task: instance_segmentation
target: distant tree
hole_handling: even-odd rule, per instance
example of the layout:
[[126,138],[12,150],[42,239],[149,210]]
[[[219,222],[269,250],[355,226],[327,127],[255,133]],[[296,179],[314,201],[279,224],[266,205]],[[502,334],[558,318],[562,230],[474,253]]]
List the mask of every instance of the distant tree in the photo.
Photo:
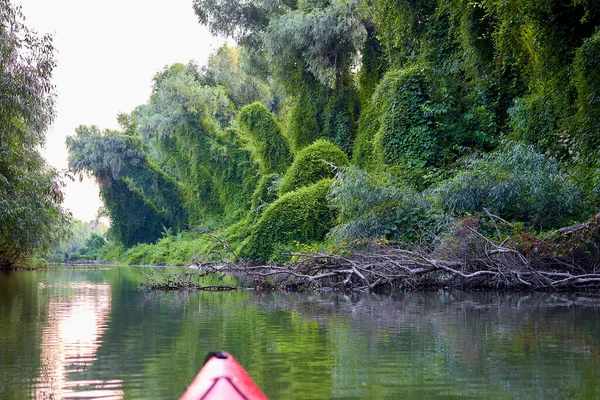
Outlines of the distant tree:
[[37,251],[45,251],[66,233],[67,218],[61,206],[63,199],[62,184],[56,171],[47,165],[38,150],[44,143],[46,130],[54,115],[54,97],[51,76],[55,64],[52,38],[47,35],[40,36],[25,25],[21,7],[15,6],[8,0],[0,0],[0,267],[14,265]]
[[165,228],[181,229],[186,221],[186,214],[182,206],[182,192],[177,182],[148,159],[140,136],[131,136],[112,131],[101,132],[97,127],[80,126],[76,130],[76,135],[66,138],[69,149],[69,167],[75,173],[86,173],[95,177],[100,187],[100,193],[112,222],[111,233],[122,243],[129,246],[142,242],[151,242],[157,240]]

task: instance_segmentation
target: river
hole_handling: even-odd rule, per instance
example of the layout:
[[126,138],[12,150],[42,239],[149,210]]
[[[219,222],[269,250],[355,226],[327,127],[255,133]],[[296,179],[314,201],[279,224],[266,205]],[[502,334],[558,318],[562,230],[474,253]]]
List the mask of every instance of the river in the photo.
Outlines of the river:
[[392,296],[331,293],[287,293],[246,291],[224,292],[159,292],[141,288],[143,267],[90,267],[0,273],[0,399],[177,399],[201,367],[208,351],[224,350],[232,353],[271,399],[346,399],[555,398],[600,399],[600,297],[562,294],[467,293],[455,292],[403,293]]

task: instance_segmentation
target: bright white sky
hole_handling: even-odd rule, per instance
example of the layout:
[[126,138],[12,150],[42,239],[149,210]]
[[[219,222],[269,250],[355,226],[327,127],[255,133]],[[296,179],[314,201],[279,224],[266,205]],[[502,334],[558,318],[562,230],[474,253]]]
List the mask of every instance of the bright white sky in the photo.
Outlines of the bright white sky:
[[[207,29],[199,24],[192,7],[192,0],[21,0],[27,25],[41,33],[53,34],[57,65],[53,76],[57,97],[56,109],[57,115],[47,134],[46,159],[59,170],[67,167],[66,137],[73,134],[78,125],[97,125],[101,128],[118,129],[116,117],[119,112],[130,112],[138,105],[147,102],[150,94],[152,77],[166,65],[193,60],[200,65],[205,64],[209,54],[218,48],[225,40],[211,36]],[[70,209],[75,217],[84,221],[93,220],[100,205],[97,185],[85,179],[84,183],[69,183],[66,189],[65,207]]]

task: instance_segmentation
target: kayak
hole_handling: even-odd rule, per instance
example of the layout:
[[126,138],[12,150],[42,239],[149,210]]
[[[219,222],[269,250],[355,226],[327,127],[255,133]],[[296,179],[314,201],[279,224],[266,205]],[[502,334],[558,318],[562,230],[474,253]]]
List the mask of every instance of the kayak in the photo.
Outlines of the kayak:
[[239,399],[248,400],[267,400],[267,398],[261,390],[253,381],[246,371],[237,361],[233,356],[225,352],[216,352],[209,354],[203,367],[181,397],[180,400],[211,400],[220,399],[235,400]]

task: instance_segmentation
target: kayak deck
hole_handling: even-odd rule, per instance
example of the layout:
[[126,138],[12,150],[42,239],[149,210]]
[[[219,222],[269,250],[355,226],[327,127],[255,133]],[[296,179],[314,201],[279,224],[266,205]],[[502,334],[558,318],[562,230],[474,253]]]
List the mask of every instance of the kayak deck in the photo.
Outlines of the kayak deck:
[[216,399],[245,400],[266,400],[267,398],[257,385],[253,381],[246,371],[237,361],[234,357],[225,352],[217,352],[215,353],[210,353],[203,367],[195,378],[185,391],[180,400],[212,400]]

